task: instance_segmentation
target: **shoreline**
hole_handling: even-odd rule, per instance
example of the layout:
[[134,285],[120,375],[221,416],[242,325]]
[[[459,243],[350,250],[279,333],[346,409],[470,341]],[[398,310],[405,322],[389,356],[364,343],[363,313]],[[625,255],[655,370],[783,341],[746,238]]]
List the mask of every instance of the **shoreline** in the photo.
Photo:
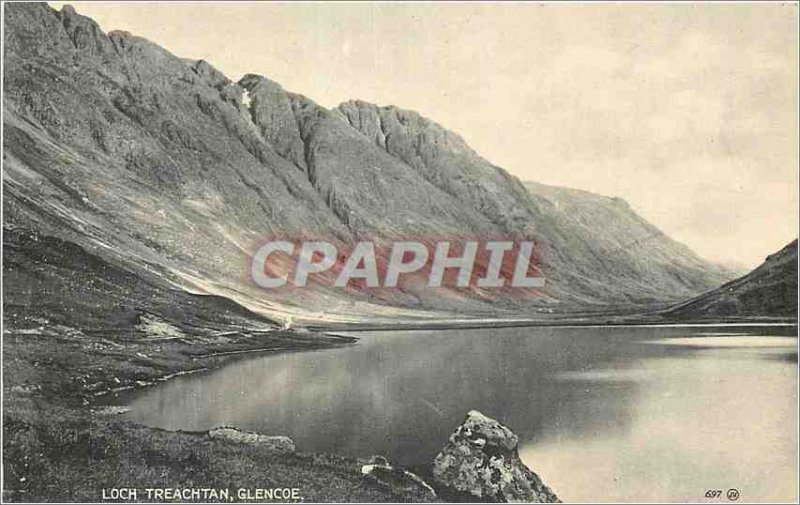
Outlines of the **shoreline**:
[[[248,492],[221,502],[249,502],[249,491],[276,487],[297,489],[306,502],[429,502],[433,498],[419,487],[412,489],[398,483],[367,480],[361,470],[365,462],[357,458],[299,450],[286,453],[270,447],[214,439],[209,432],[165,430],[119,419],[119,410],[104,408],[113,406],[103,401],[113,389],[126,388],[120,392],[152,386],[183,375],[212,370],[229,360],[216,357],[329,349],[353,344],[358,338],[301,332],[270,332],[268,337],[289,340],[279,347],[264,348],[263,335],[243,334],[237,342],[218,342],[213,347],[201,339],[187,345],[163,349],[159,376],[148,370],[147,381],[138,380],[129,363],[142,358],[135,345],[114,347],[117,360],[109,364],[98,350],[84,342],[83,361],[70,360],[71,370],[48,358],[48,352],[59,356],[57,334],[64,331],[60,328],[48,328],[32,333],[24,329],[5,328],[3,402],[3,500],[7,502],[56,502],[101,503],[108,489],[187,488],[197,487],[243,489]],[[84,379],[96,366],[95,360],[103,362],[105,387]],[[198,353],[210,347],[220,352]],[[83,380],[74,381],[76,371]]]
[[[163,342],[159,348],[146,351],[152,361],[160,351],[159,374],[152,368],[138,370],[131,364],[144,360],[140,342],[120,342],[114,349],[115,360],[110,362],[106,354],[85,343],[78,351],[83,359],[77,362],[67,351],[62,357],[74,368],[65,370],[47,355],[59,351],[58,345],[75,336],[58,334],[64,330],[56,327],[34,332],[5,328],[3,353],[7,361],[4,385],[4,496],[7,501],[53,501],[98,502],[106,481],[129,483],[132,487],[174,487],[197,481],[209,487],[232,482],[243,488],[257,488],[256,480],[294,487],[297,482],[304,482],[303,499],[314,501],[430,501],[416,491],[366,481],[361,471],[364,460],[333,454],[306,452],[273,455],[268,449],[213,440],[208,433],[160,429],[120,419],[117,412],[102,407],[126,407],[124,402],[108,402],[111,393],[129,393],[189,374],[208,372],[250,355],[333,349],[358,344],[358,337],[333,333],[333,328],[324,332],[303,330],[240,333],[238,339],[210,342],[204,339]],[[651,322],[633,321],[599,324],[595,321],[514,321],[451,322],[396,325],[377,324],[337,329],[346,332],[427,330],[436,331],[518,327],[617,327],[655,325]],[[663,322],[654,326],[777,326],[797,326],[797,321],[771,320],[743,321]],[[85,379],[100,363],[104,375],[102,383]],[[73,388],[75,371],[84,379]],[[53,482],[60,482],[58,495],[52,495]],[[154,480],[153,471],[167,474]],[[265,348],[266,339],[274,345]]]
[[[244,356],[263,354],[277,354],[338,348],[357,344],[360,338],[331,332],[351,332],[432,331],[445,331],[505,328],[617,328],[635,327],[644,328],[667,327],[748,327],[760,326],[789,327],[798,325],[797,320],[788,320],[784,318],[767,318],[766,320],[728,321],[667,322],[659,323],[639,321],[618,322],[605,324],[585,321],[521,321],[511,320],[499,321],[427,322],[423,323],[377,324],[367,323],[344,327],[324,327],[311,326],[305,327],[310,331],[298,331],[304,335],[321,335],[353,340],[348,342],[317,347],[313,349],[286,347],[252,348],[212,353],[193,356],[192,360],[203,360],[231,356]],[[123,393],[155,386],[176,377],[216,370],[221,364],[213,364],[202,368],[183,369],[146,381],[139,381],[126,386],[101,390],[91,394],[96,398],[108,397],[109,394]]]
[[526,327],[554,327],[558,328],[583,327],[595,328],[610,327],[690,327],[713,326],[741,327],[756,326],[797,326],[799,321],[795,318],[775,318],[771,317],[760,319],[753,318],[729,319],[701,319],[681,321],[634,319],[602,322],[579,319],[551,320],[499,320],[483,321],[479,320],[410,322],[352,323],[337,323],[326,325],[320,325],[312,324],[304,327],[314,332],[323,332],[330,335],[336,335],[331,332],[393,331],[418,331],[459,330]]
[[[320,335],[353,340],[348,342],[334,343],[311,348],[289,347],[254,348],[220,352],[193,356],[192,360],[213,360],[217,358],[229,358],[236,359],[237,356],[245,357],[250,355],[271,354],[280,354],[297,352],[320,351],[345,347],[358,344],[359,338],[345,335],[337,335],[325,332]],[[228,360],[224,362],[212,363],[200,368],[180,369],[168,374],[154,378],[148,381],[140,381],[121,387],[100,390],[93,393],[92,397],[99,399],[106,398],[111,394],[126,393],[159,385],[174,378],[198,373],[211,372],[227,364]],[[89,406],[111,406],[109,405],[95,405],[90,401]]]
[[[395,324],[366,324],[353,327],[317,329],[319,327],[303,327],[309,330],[296,332],[305,335],[316,335],[346,339],[351,341],[310,348],[285,347],[271,348],[250,348],[192,356],[192,360],[212,360],[218,357],[244,357],[265,354],[278,354],[316,350],[321,351],[349,346],[358,344],[360,338],[331,332],[345,332],[440,331],[517,328],[618,328],[635,327],[644,328],[667,327],[747,327],[765,326],[784,327],[798,326],[797,320],[788,321],[783,318],[769,318],[769,320],[758,320],[717,322],[713,321],[675,323],[671,322],[657,323],[638,321],[620,322],[604,324],[593,322],[571,321],[526,321],[456,322],[435,322]],[[114,406],[96,402],[114,394],[129,393],[158,385],[173,378],[204,372],[211,372],[228,363],[214,363],[200,368],[180,369],[168,374],[154,378],[148,381],[137,381],[126,386],[101,390],[91,394],[95,401],[90,401],[89,405],[96,407]],[[284,333],[292,334],[291,330]]]

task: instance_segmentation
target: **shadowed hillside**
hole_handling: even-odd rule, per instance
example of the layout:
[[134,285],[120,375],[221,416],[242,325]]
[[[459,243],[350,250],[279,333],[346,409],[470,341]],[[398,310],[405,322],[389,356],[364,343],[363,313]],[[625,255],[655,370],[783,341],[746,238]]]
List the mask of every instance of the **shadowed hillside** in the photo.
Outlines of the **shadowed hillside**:
[[797,239],[776,253],[768,256],[762,264],[751,272],[716,289],[703,294],[670,310],[666,315],[670,317],[710,317],[729,316],[796,317],[798,304],[797,263]]

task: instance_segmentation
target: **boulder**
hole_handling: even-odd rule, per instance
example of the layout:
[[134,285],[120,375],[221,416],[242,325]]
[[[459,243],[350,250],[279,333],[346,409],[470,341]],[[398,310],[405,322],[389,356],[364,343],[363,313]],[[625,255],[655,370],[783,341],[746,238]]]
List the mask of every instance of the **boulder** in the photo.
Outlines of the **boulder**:
[[440,489],[440,495],[450,494],[453,499],[489,502],[534,502],[545,503],[560,502],[554,492],[543,483],[539,476],[524,465],[518,454],[518,437],[507,427],[477,411],[468,412],[466,419],[449,438],[448,442],[434,460],[433,469],[434,482]]
[[221,427],[212,429],[207,433],[212,440],[218,440],[230,443],[243,444],[258,446],[266,449],[272,452],[283,454],[294,453],[296,449],[294,443],[289,437],[281,436],[264,435],[257,433],[242,431],[232,427]]

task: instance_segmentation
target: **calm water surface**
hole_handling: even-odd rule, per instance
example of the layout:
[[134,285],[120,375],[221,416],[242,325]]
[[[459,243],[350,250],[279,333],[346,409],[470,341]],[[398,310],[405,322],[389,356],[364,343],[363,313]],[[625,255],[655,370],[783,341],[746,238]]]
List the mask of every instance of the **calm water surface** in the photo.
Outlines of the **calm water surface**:
[[564,501],[705,501],[705,490],[738,488],[742,501],[797,501],[797,327],[690,327],[517,328],[468,330],[357,333],[362,342],[348,348],[277,355],[263,355],[232,361],[211,372],[181,377],[117,400],[133,408],[124,417],[143,424],[170,429],[202,430],[222,425],[293,437],[300,450],[364,456],[383,453],[404,466],[430,463],[467,411],[474,408],[505,423],[520,436],[520,456]]

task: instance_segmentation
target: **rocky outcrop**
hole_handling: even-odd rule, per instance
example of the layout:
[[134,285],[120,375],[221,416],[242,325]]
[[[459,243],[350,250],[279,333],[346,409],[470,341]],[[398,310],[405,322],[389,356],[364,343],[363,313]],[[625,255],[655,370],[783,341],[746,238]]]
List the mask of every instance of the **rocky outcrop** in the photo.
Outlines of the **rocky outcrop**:
[[554,492],[543,483],[541,479],[520,460],[517,449],[518,437],[507,427],[477,411],[473,410],[468,413],[466,419],[449,438],[448,443],[434,460],[433,473],[436,484],[459,499],[490,502],[536,502],[543,503],[560,502]]
[[257,433],[242,431],[236,428],[230,427],[219,427],[209,431],[208,435],[211,439],[230,443],[252,445],[257,446],[271,452],[282,454],[294,453],[296,449],[294,443],[289,437],[283,436],[264,435]]
[[264,139],[268,141],[279,154],[299,167],[306,171],[305,152],[305,147],[292,109],[292,105],[289,94],[278,84],[265,77],[249,74],[241,79],[238,84],[246,91],[250,104],[246,104],[250,117],[259,130]]

